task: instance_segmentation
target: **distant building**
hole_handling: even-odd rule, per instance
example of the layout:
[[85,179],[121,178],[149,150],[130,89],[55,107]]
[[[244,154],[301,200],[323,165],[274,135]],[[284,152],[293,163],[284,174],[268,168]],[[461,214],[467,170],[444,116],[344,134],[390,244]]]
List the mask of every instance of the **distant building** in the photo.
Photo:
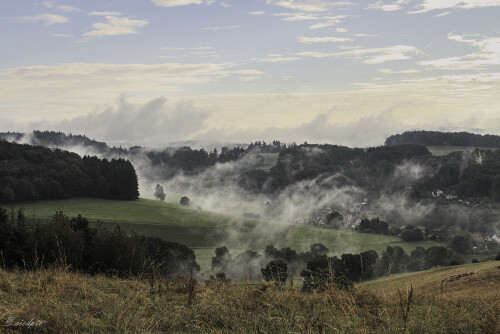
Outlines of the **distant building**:
[[483,243],[485,240],[482,234],[478,232],[474,233],[472,233],[471,236],[473,240],[479,243]]
[[443,195],[444,193],[443,191],[438,189],[439,190],[435,190],[432,192],[432,196],[435,197],[439,197]]

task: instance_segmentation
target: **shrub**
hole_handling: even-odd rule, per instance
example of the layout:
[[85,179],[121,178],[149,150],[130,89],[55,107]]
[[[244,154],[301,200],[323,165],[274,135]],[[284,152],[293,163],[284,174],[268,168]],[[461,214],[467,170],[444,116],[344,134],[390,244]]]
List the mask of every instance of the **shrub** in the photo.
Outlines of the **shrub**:
[[287,269],[288,271],[288,266],[286,262],[281,259],[277,259],[279,260],[274,260],[270,262],[263,268],[261,268],[261,272],[264,277],[266,281],[274,281],[277,283],[285,283],[288,276]]

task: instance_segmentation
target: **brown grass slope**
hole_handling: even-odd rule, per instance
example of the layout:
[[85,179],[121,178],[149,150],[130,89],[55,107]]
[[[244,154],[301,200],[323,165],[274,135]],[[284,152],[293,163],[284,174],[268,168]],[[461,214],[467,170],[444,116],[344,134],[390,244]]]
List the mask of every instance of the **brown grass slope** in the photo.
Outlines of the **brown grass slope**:
[[[332,288],[322,293],[302,293],[293,287],[280,288],[263,283],[218,284],[208,286],[202,283],[191,284],[189,280],[161,281],[155,280],[123,279],[83,275],[60,269],[40,270],[33,272],[20,271],[8,272],[0,270],[0,326],[12,317],[17,321],[42,320],[44,325],[36,327],[0,327],[0,332],[81,333],[500,333],[500,261],[402,275],[378,280],[360,285],[349,291],[340,291]],[[448,283],[450,276],[473,271],[478,273]],[[411,284],[414,291],[409,295]]]

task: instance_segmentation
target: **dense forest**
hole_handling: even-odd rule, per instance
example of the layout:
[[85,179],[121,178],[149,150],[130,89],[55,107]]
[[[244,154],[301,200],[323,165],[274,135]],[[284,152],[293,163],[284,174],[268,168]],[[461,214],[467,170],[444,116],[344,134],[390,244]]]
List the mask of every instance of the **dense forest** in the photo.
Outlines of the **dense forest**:
[[150,166],[156,176],[165,179],[171,178],[180,172],[189,175],[197,174],[218,163],[225,163],[238,160],[248,154],[255,154],[251,160],[253,164],[247,168],[255,167],[262,163],[262,158],[256,153],[278,153],[296,144],[286,144],[276,140],[269,143],[262,141],[253,142],[247,145],[231,147],[223,147],[218,150],[207,151],[203,148],[195,149],[188,146],[157,149],[134,146],[128,149],[120,147],[110,147],[106,143],[97,141],[81,135],[65,134],[61,132],[47,131],[35,131],[31,133],[6,132],[0,133],[0,140],[25,143],[53,148],[70,149],[76,147],[83,148],[108,159],[119,158],[144,161]]
[[135,234],[129,235],[118,226],[113,230],[109,230],[99,225],[95,228],[90,227],[88,220],[80,215],[71,219],[59,211],[54,214],[52,218],[44,220],[28,219],[22,210],[16,211],[8,211],[0,207],[0,260],[3,268],[15,268],[36,269],[49,267],[55,265],[92,274],[101,273],[126,277],[133,275],[140,275],[154,271],[164,276],[176,274],[183,275],[199,271],[194,252],[187,246],[153,237],[147,237]]
[[[314,145],[308,144],[289,148],[281,152],[275,166],[268,172],[258,169],[242,174],[239,180],[241,186],[251,191],[272,193],[277,192],[299,181],[333,177],[333,186],[357,186],[377,196],[383,193],[399,191],[410,186],[413,198],[419,199],[431,197],[432,190],[441,189],[465,198],[472,197],[489,198],[500,201],[500,151],[478,150],[468,153],[455,152],[445,156],[433,156],[425,146],[417,145],[403,145],[374,147],[366,149],[352,148],[334,145]],[[412,168],[422,172],[413,180],[406,177]]]
[[413,144],[429,146],[458,146],[483,147],[500,148],[500,136],[494,135],[482,135],[465,132],[458,132],[454,133],[450,132],[426,131],[408,131],[401,134],[394,135],[387,138],[384,145],[390,146],[406,144]]
[[130,162],[123,159],[102,159],[86,156],[82,158],[77,154],[66,151],[25,144],[15,144],[0,140],[0,202],[6,203],[33,200],[67,198],[74,196],[83,196],[127,200],[137,199],[139,195],[137,174]]

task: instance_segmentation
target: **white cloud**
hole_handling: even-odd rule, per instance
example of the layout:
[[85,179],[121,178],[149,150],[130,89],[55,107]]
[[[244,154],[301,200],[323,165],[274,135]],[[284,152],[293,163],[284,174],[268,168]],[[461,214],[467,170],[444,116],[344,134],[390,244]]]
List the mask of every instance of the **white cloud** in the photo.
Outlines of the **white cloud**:
[[354,35],[357,37],[380,37],[380,35],[372,34],[363,33],[359,33]]
[[387,68],[384,68],[386,69],[378,69],[377,71],[381,73],[388,74],[409,74],[418,73],[421,71],[417,69],[395,70]]
[[302,21],[313,20],[317,20],[319,19],[318,15],[309,13],[303,13],[297,12],[299,13],[279,13],[273,14],[273,16],[280,17],[284,17],[282,21]]
[[367,64],[378,64],[390,61],[410,59],[412,54],[419,54],[420,52],[417,48],[410,46],[399,45],[395,46],[382,48],[355,48],[340,52],[322,52],[318,51],[302,52],[297,53],[297,56],[311,57],[315,58],[338,57],[352,58],[353,59],[360,60]]
[[315,51],[310,51],[306,52],[301,52],[297,53],[298,56],[305,57],[321,58],[332,57],[336,56],[336,54],[334,53],[330,53]]
[[328,0],[266,0],[266,3],[281,7],[300,11],[305,12],[324,12],[333,7],[346,6],[353,5],[353,2],[326,1]]
[[435,15],[435,17],[443,17],[448,15],[452,12],[445,12]]
[[137,20],[124,17],[110,16],[105,16],[107,22],[94,23],[92,26],[94,30],[85,33],[82,35],[87,37],[106,36],[114,36],[119,35],[134,34],[138,33],[138,29],[143,27],[150,23],[146,20]]
[[88,14],[90,16],[118,16],[122,15],[122,13],[113,11],[95,11]]
[[238,79],[243,82],[247,82],[257,80],[261,78],[258,76],[247,76],[245,77],[239,77]]
[[[169,126],[175,126],[175,138],[224,142],[267,140],[322,142],[361,146],[382,144],[387,135],[410,129],[443,130],[465,130],[472,128],[482,128],[493,134],[500,134],[498,113],[500,102],[490,97],[498,94],[500,85],[498,75],[484,78],[479,81],[461,79],[428,81],[415,81],[392,85],[360,85],[358,89],[328,93],[236,94],[214,94],[186,97],[170,97],[166,103],[153,97],[172,95],[163,88],[168,82],[157,82],[162,75],[152,76],[153,68],[143,77],[145,70],[137,69],[137,74],[129,73],[114,80],[115,74],[109,71],[92,77],[88,69],[82,69],[79,75],[69,74],[76,82],[67,82],[48,73],[50,81],[43,80],[30,73],[13,73],[12,77],[4,78],[0,74],[0,114],[3,118],[0,123],[0,129],[4,131],[23,128],[54,128],[59,130],[90,134],[97,138],[104,138],[107,132],[116,141],[121,138],[133,138],[151,145],[163,143],[162,138],[170,138]],[[121,91],[135,101],[131,108],[121,107],[121,103],[108,109],[101,106],[116,98],[116,91]],[[61,119],[67,119],[72,128],[62,126]],[[197,125],[189,128],[192,123],[184,125],[183,121],[188,122],[192,119]],[[13,80],[16,76],[25,75],[22,81]],[[171,112],[182,117],[166,116]],[[132,129],[134,122],[138,122],[137,129]],[[156,120],[165,127],[156,126]],[[232,72],[237,78],[243,75]],[[45,120],[35,124],[33,120]],[[113,130],[115,120],[118,128]],[[118,111],[129,108],[128,112]],[[102,115],[104,111],[108,111],[108,115]]]
[[457,56],[419,62],[420,65],[443,69],[456,70],[462,70],[477,69],[492,65],[500,65],[500,37],[485,37],[481,39],[476,36],[469,37],[450,33],[448,35],[448,39],[461,43],[465,43],[475,47],[479,50],[478,51],[464,56]]
[[409,13],[414,14],[426,12],[435,10],[452,9],[452,8],[467,9],[481,8],[492,7],[500,6],[500,0],[424,0],[417,6],[417,10]]
[[334,36],[328,37],[311,37],[299,36],[298,38],[299,42],[308,44],[313,43],[336,43],[347,42],[351,42],[354,41],[350,38],[340,37],[332,37]]
[[172,7],[189,5],[196,4],[203,4],[203,0],[151,0],[153,4],[157,6],[164,7]]
[[412,55],[422,53],[416,47],[404,45],[396,45],[396,46],[381,48],[373,48],[363,49],[361,48],[335,53],[336,57],[337,56],[349,57],[355,59],[360,60],[367,64],[377,64],[389,61],[411,59]]
[[195,50],[210,50],[214,48],[210,46],[200,46],[198,47],[187,48],[177,47],[164,47],[160,48],[163,50],[172,51],[178,51]]
[[[0,109],[13,111],[13,105],[18,107],[17,111],[22,111],[20,115],[32,119],[42,118],[49,119],[53,117],[64,118],[71,116],[73,112],[89,111],[89,106],[97,102],[110,100],[121,94],[133,94],[141,98],[146,97],[161,96],[167,94],[179,93],[188,88],[191,94],[197,86],[210,83],[216,83],[226,78],[233,78],[263,75],[261,71],[250,69],[236,69],[234,63],[227,63],[215,64],[211,63],[189,64],[170,63],[154,64],[115,64],[93,63],[70,63],[53,66],[32,66],[9,69],[0,73]],[[65,111],[60,114],[54,112],[62,107]],[[71,99],[72,107],[68,109],[67,104]]]
[[82,10],[78,8],[72,6],[66,5],[59,5],[58,4],[57,9],[63,12],[71,13],[72,12],[81,12]]
[[223,26],[205,27],[200,29],[204,30],[213,31],[226,30],[230,30],[239,28],[239,26],[233,25],[231,26]]
[[268,57],[262,58],[252,58],[253,61],[269,63],[273,63],[286,62],[298,60],[301,58],[294,56],[289,56],[278,54],[269,54]]
[[[417,0],[402,0],[390,1],[382,0],[368,6],[367,9],[372,9],[386,11],[397,11],[402,9],[411,2],[419,2],[415,7],[414,5],[415,10],[410,11],[409,14],[417,14],[436,10],[455,9],[468,9],[492,7],[500,6],[500,0]],[[448,15],[449,11],[435,16],[438,17]]]
[[54,7],[54,1],[43,1],[42,3],[45,7],[50,9]]
[[[421,79],[408,79],[404,81],[408,82],[436,82],[452,84],[455,83],[487,83],[496,82],[500,83],[500,73],[480,73],[476,74],[468,74],[446,75],[434,77],[429,77]],[[473,89],[477,89],[477,87],[470,87]]]
[[331,27],[344,22],[344,19],[348,17],[345,15],[338,15],[336,16],[329,16],[321,17],[322,22],[319,22],[312,25],[308,28],[315,30],[313,29],[318,29]]
[[402,9],[404,5],[408,4],[411,0],[398,0],[396,1],[389,2],[383,1],[378,1],[375,3],[366,7],[369,9],[373,9],[385,11],[395,11],[400,10]]
[[[63,131],[77,133],[84,133],[88,136],[114,142],[130,142],[141,145],[149,143],[161,143],[165,144],[169,141],[177,141],[187,139],[193,136],[202,129],[211,111],[206,108],[197,108],[190,102],[171,103],[162,97],[153,99],[144,104],[139,105],[130,103],[124,97],[120,97],[116,103],[99,112],[77,117],[61,122],[53,123],[52,128]],[[49,126],[49,121],[43,125]]]
[[263,11],[251,11],[253,12],[248,12],[248,14],[256,16],[264,15],[267,13]]
[[54,14],[41,14],[37,15],[24,17],[18,19],[14,19],[13,21],[24,22],[42,22],[46,25],[52,25],[65,23],[69,22],[69,19],[63,16]]
[[56,33],[52,33],[52,36],[56,37],[65,38],[74,38],[74,36],[70,34]]
[[336,32],[343,33],[347,32],[347,29],[345,28],[336,28]]

